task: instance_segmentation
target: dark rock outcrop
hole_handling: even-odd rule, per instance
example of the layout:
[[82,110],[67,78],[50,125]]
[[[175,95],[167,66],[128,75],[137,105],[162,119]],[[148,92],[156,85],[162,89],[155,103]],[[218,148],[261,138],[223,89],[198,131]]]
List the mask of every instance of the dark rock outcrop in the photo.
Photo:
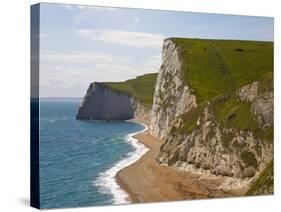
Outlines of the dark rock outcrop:
[[76,119],[95,120],[108,120],[106,121],[115,120],[126,120],[133,119],[138,122],[144,123],[148,125],[150,121],[151,113],[151,109],[144,106],[139,100],[125,92],[113,89],[101,83],[93,82],[95,83],[91,83],[83,100],[77,112]]
[[134,114],[133,105],[131,99],[131,97],[126,94],[121,92],[117,92],[110,89],[100,83],[91,83],[84,98],[82,103],[79,108],[75,119],[102,120],[126,120],[134,118]]

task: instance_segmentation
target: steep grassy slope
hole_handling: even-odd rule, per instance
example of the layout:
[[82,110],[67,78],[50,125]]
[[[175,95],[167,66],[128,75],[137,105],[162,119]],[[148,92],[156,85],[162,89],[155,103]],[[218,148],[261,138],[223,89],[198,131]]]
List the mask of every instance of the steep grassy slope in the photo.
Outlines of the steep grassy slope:
[[[273,142],[273,127],[269,126],[264,128],[259,127],[256,119],[251,113],[251,103],[239,101],[236,90],[230,93],[222,94],[210,99],[208,103],[214,112],[214,116],[215,120],[219,123],[222,128],[234,128],[238,130],[249,130],[253,132],[255,136],[263,139],[269,142]],[[197,121],[199,117],[202,113],[204,107],[206,107],[206,103],[204,102],[197,107],[186,113],[182,115],[183,121],[182,127],[178,129],[180,133],[184,134],[192,132],[197,126]],[[260,78],[256,79],[260,86],[258,91],[260,95],[266,90],[273,90],[273,72],[265,72]],[[225,137],[223,142],[227,142],[227,138]],[[231,138],[231,136],[228,137]]]
[[179,48],[180,58],[183,63],[184,77],[185,82],[194,89],[197,97],[197,102],[200,103],[205,101],[220,94],[228,92],[251,82],[261,77],[266,72],[273,71],[273,42],[244,41],[224,40],[188,39],[184,38],[171,38]]
[[272,194],[273,192],[273,179],[274,171],[273,161],[271,161],[264,169],[258,177],[256,181],[253,183],[247,193],[247,195],[257,195]]
[[[260,81],[259,92],[261,95],[266,89],[273,90],[273,42],[217,40],[186,39],[180,38],[171,38],[180,49],[180,56],[183,63],[184,79],[186,83],[194,89],[199,106],[188,112],[182,115],[183,120],[183,124],[179,132],[185,134],[192,132],[197,127],[196,123],[208,101],[214,110],[216,120],[224,128],[233,128],[241,130],[251,130],[258,137],[262,137],[272,143],[273,137],[273,126],[261,130],[257,125],[257,121],[251,114],[250,103],[240,101],[234,91],[246,84],[256,81]],[[226,143],[232,136],[226,136],[223,141]]]
[[152,105],[154,93],[154,85],[156,81],[157,75],[157,73],[153,73],[151,74],[147,74],[140,76],[136,77],[138,78],[128,80],[123,82],[110,82],[102,83],[102,84],[115,90],[124,92],[136,98],[145,106],[150,108]]

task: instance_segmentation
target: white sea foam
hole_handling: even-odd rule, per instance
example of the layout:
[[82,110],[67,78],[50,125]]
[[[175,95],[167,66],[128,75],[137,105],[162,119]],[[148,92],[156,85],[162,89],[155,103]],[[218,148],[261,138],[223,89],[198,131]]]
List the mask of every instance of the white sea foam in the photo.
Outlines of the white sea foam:
[[72,120],[72,118],[67,118],[69,117],[65,118],[40,118],[41,120],[45,122],[52,123],[60,121],[65,121]]
[[125,158],[118,162],[111,168],[104,172],[100,174],[98,178],[94,181],[94,185],[100,187],[100,192],[105,193],[106,193],[110,192],[113,196],[113,204],[126,204],[130,203],[129,200],[129,195],[123,190],[120,187],[117,183],[115,177],[118,172],[128,166],[134,163],[142,157],[149,149],[146,147],[136,139],[133,136],[140,133],[144,132],[148,129],[146,125],[141,124],[145,126],[145,129],[128,135],[127,134],[126,141],[130,144],[136,149],[132,152],[128,153],[125,157]]

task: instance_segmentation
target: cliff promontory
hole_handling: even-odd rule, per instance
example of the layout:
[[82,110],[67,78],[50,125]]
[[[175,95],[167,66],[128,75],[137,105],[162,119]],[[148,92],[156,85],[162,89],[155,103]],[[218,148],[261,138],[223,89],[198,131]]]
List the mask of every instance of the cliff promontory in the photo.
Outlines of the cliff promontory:
[[243,179],[257,179],[273,158],[273,46],[271,42],[238,41],[208,40],[173,38],[166,39],[163,45],[163,61],[156,81],[150,126],[150,131],[153,136],[163,139],[164,143],[161,147],[157,161],[161,164],[182,168],[193,166],[196,169],[200,169],[208,171],[215,175],[220,175]]
[[157,74],[145,74],[147,75],[140,76],[135,79],[128,80],[124,82],[108,82],[104,83],[96,82],[91,83],[83,100],[78,110],[76,117],[77,119],[100,120],[123,120],[134,119],[141,122],[149,123],[150,119],[150,113],[151,109],[154,90],[154,86]]

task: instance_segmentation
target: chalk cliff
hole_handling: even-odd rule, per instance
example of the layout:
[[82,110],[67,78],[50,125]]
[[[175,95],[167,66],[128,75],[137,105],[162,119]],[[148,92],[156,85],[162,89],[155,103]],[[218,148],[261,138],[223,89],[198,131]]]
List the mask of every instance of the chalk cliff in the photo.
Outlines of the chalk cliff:
[[[160,163],[164,163],[175,166],[183,166],[186,164],[192,164],[197,168],[202,168],[210,171],[214,174],[228,176],[232,176],[244,178],[247,177],[253,177],[258,171],[262,170],[273,157],[272,129],[273,121],[273,94],[272,90],[267,90],[259,94],[260,82],[254,82],[243,87],[229,96],[222,96],[209,102],[205,105],[190,111],[189,113],[185,114],[188,118],[189,123],[184,123],[186,117],[181,116],[173,122],[164,144],[157,159]],[[247,122],[254,122],[245,129],[239,127],[235,127],[232,122],[241,115],[246,117],[241,117]],[[218,120],[219,113],[223,110],[226,104],[232,111],[225,117],[225,120]],[[193,129],[187,132],[183,129],[194,121]]]
[[196,98],[191,88],[184,83],[182,79],[183,75],[182,64],[179,57],[178,48],[172,40],[166,39],[163,44],[162,59],[162,65],[159,71],[158,76],[156,81],[155,90],[151,115],[150,129],[150,133],[154,136],[161,139],[166,139],[168,135],[169,128],[175,119],[180,115],[190,110],[196,106]]
[[[158,75],[155,87],[155,93],[153,101],[150,131],[152,135],[164,140],[164,144],[161,147],[159,155],[156,159],[159,163],[181,168],[192,165],[196,168],[207,170],[214,174],[242,178],[249,178],[259,175],[261,172],[273,158],[273,91],[272,72],[265,73],[263,76],[248,84],[236,89],[215,96],[202,102],[198,103],[197,96],[199,92],[188,83],[189,80],[185,80],[184,71],[189,70],[188,61],[182,61],[181,46],[176,43],[173,39],[166,39],[163,45],[163,53],[162,58],[163,62]],[[231,78],[230,74],[226,72],[225,75],[227,79]],[[183,62],[187,63],[187,68],[183,66]],[[202,87],[204,83],[211,83],[206,81],[202,81]],[[217,69],[222,67],[221,63]],[[212,49],[208,50],[213,54]],[[222,59],[217,56],[217,60]]]

